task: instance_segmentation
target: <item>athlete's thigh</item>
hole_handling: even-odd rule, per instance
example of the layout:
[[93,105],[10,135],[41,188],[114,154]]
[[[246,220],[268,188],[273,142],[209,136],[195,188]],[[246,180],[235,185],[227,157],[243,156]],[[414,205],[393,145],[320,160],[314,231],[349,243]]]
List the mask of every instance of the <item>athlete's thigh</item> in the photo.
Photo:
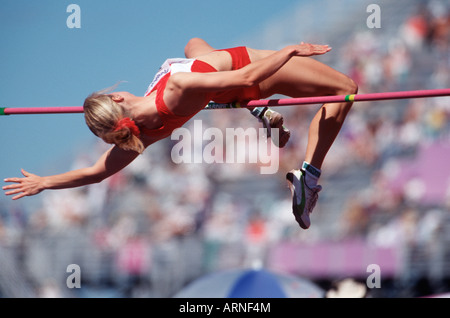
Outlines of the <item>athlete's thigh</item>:
[[264,81],[260,83],[260,86],[262,98],[266,98],[276,94],[280,94],[292,97],[304,97],[322,95],[334,95],[346,89],[349,84],[349,78],[344,74],[313,58],[307,57],[293,57],[278,71],[273,75]]

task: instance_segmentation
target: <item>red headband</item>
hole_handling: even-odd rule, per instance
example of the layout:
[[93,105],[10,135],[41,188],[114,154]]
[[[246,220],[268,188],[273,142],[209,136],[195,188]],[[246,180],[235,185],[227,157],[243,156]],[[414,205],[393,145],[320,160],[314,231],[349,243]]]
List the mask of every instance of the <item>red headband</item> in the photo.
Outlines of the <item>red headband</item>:
[[140,133],[140,131],[133,120],[128,117],[124,117],[118,121],[114,130],[115,131],[117,131],[121,129],[126,128],[130,129],[133,135],[137,137],[139,137]]

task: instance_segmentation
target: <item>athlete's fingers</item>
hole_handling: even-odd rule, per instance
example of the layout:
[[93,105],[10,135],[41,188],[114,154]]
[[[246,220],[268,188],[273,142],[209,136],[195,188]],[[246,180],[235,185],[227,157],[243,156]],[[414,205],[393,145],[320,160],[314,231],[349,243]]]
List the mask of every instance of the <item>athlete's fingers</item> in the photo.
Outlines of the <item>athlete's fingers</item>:
[[313,45],[313,49],[318,50],[326,50],[330,48],[329,45]]
[[9,185],[2,187],[2,190],[7,190],[20,188],[22,185],[18,183],[16,184]]
[[313,52],[313,53],[318,54],[323,54],[329,52],[331,49],[332,48],[327,45],[317,45],[312,48]]
[[32,175],[32,174],[28,172],[23,169],[21,169],[22,174],[26,177],[28,177]]
[[17,200],[21,198],[26,196],[28,194],[23,193],[14,197],[12,197],[12,200]]
[[330,45],[313,44],[301,42],[298,47],[298,54],[301,56],[319,55],[324,54],[330,51],[332,49],[328,46]]
[[[6,178],[5,177],[4,182],[12,182],[19,183],[26,179],[24,178],[12,177],[14,178]],[[21,169],[21,173],[26,177],[29,177],[34,175],[28,172],[23,169]]]
[[7,178],[3,180],[5,181],[3,182],[13,182],[17,183],[21,182],[22,178]]
[[5,195],[12,195],[23,192],[23,190],[21,189],[16,189],[16,190],[5,192]]

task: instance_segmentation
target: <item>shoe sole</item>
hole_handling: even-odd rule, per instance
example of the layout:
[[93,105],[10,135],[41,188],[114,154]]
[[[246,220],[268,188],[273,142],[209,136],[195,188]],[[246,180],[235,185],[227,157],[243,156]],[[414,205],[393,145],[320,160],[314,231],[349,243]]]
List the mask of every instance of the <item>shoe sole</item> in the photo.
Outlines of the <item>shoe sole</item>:
[[273,112],[271,118],[269,119],[269,123],[271,128],[278,128],[279,130],[278,144],[275,143],[275,140],[274,142],[279,148],[283,148],[287,143],[289,141],[290,135],[290,131],[283,126],[283,117],[277,112]]
[[305,224],[301,218],[301,216],[303,212],[298,213],[298,209],[296,203],[295,205],[296,200],[293,199],[296,198],[295,188],[293,182],[294,184],[294,177],[295,179],[294,171],[296,170],[291,170],[291,171],[287,173],[286,177],[289,189],[291,190],[292,206],[292,211],[295,218],[295,219],[302,229],[307,229],[311,226],[310,225]]

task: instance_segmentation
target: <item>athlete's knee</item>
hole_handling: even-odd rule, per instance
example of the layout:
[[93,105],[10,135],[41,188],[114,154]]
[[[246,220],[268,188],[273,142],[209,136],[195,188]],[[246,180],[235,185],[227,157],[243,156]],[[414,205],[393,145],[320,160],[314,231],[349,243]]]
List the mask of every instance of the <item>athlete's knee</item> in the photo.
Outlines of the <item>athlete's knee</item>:
[[352,79],[351,78],[346,76],[340,83],[339,94],[345,95],[356,94],[357,94],[358,90],[358,86],[356,82]]
[[[357,94],[358,90],[358,86],[356,82],[352,79],[351,78],[346,76],[340,83],[340,88],[337,94],[340,95],[348,95]],[[336,116],[339,121],[343,121],[350,110],[353,104],[352,102],[347,102],[349,103],[339,103],[338,109],[336,111]]]
[[184,49],[185,57],[190,58],[203,54],[207,53],[207,51],[212,51],[213,49],[206,41],[200,38],[194,37],[189,40],[186,45]]
[[184,51],[186,57],[189,58],[191,57],[193,50],[200,39],[198,38],[191,38],[187,43],[185,46]]
[[352,94],[356,94],[358,93],[358,89],[359,89],[358,85],[353,79],[349,78],[348,79],[348,88],[351,93]]

